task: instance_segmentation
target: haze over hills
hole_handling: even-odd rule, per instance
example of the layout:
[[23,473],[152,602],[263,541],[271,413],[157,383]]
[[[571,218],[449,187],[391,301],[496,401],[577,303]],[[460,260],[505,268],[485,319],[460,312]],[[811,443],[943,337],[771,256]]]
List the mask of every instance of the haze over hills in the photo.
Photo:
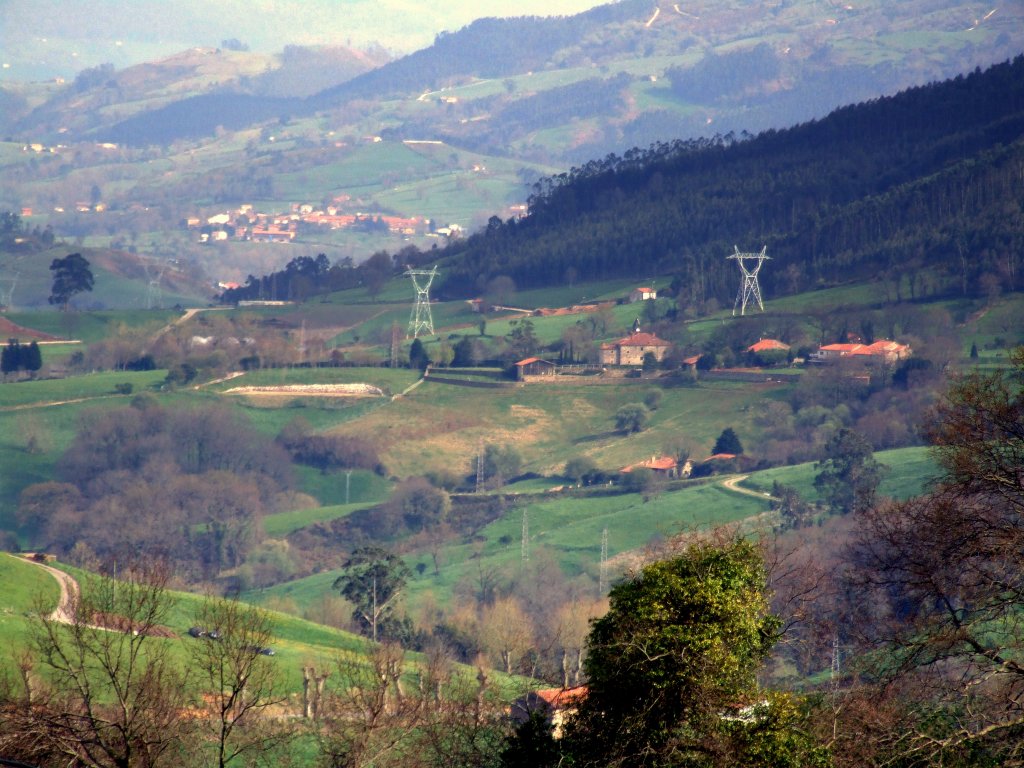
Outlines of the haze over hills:
[[0,80],[46,79],[58,76],[70,79],[81,69],[109,62],[120,68],[163,57],[193,46],[213,47],[228,39],[238,40],[257,52],[270,53],[289,45],[344,45],[359,48],[381,46],[396,52],[407,52],[428,45],[439,31],[455,29],[483,16],[577,13],[596,4],[593,0],[523,0],[512,5],[491,0],[447,0],[443,3],[414,3],[403,0],[348,0],[343,3],[320,0],[263,0],[254,3],[234,0],[206,3],[195,0],[175,1],[171,13],[163,0],[92,0],[87,3],[69,3],[58,0],[8,0],[0,5],[0,44],[5,68],[0,73]]

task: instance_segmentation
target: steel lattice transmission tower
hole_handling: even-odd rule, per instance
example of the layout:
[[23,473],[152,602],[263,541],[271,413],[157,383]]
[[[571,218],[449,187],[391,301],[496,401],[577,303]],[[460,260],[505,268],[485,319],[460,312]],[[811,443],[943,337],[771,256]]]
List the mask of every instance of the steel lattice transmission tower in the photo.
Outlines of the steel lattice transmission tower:
[[167,263],[159,264],[159,268],[146,264],[144,265],[148,280],[146,304],[147,309],[160,308],[163,302],[163,296],[161,282],[164,274],[168,266]]
[[[735,254],[726,257],[737,261],[743,276],[743,280],[735,302],[732,314],[736,316],[736,308],[740,306],[740,314],[742,317],[749,302],[753,299],[761,310],[764,311],[762,299],[757,277],[763,262],[771,259],[766,254],[766,246],[758,253],[741,253],[735,245]],[[757,262],[752,268],[748,266],[747,261]]]
[[430,270],[421,270],[409,269],[403,274],[411,278],[416,295],[415,303],[413,307],[410,319],[407,337],[417,338],[421,331],[425,331],[428,335],[433,335],[434,331],[430,306],[429,289],[437,273],[436,265]]

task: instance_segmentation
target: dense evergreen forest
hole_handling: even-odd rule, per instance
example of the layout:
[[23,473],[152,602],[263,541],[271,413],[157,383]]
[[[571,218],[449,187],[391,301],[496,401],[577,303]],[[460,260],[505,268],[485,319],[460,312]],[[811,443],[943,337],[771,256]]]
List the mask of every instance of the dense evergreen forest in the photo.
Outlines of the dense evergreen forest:
[[[1004,290],[1020,288],[1020,256],[1024,245],[1024,56],[1012,62],[836,111],[821,120],[758,135],[662,143],[593,161],[537,183],[525,218],[503,222],[493,217],[487,228],[447,250],[445,291],[448,295],[469,295],[497,275],[508,275],[521,288],[639,274],[676,274],[692,301],[732,301],[736,266],[724,260],[736,245],[749,252],[766,244],[774,261],[762,276],[767,291],[775,295],[870,277],[891,277],[897,291],[974,293],[995,279]],[[927,265],[927,276],[914,276]]]

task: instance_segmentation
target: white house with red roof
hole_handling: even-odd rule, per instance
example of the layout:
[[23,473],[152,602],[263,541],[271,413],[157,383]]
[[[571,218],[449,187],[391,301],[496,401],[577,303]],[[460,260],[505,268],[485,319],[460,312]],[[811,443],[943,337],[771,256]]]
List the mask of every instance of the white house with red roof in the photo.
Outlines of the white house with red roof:
[[652,300],[657,298],[657,290],[653,287],[642,286],[633,289],[629,295],[629,302],[634,303],[642,301]]

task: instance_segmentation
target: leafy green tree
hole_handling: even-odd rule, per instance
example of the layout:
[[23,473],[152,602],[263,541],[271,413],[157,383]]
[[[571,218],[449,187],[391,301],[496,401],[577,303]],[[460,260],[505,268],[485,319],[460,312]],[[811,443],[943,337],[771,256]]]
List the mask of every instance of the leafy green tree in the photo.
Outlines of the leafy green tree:
[[774,499],[772,508],[779,513],[783,527],[787,529],[798,529],[808,526],[813,522],[815,510],[813,506],[805,501],[795,489],[775,481],[773,484],[771,494]]
[[27,347],[24,359],[24,368],[31,372],[37,372],[42,366],[42,357],[40,347],[36,341],[32,341]]
[[409,366],[414,369],[425,370],[431,361],[429,355],[420,339],[416,337],[411,344],[409,354]]
[[662,392],[657,389],[653,389],[644,394],[644,405],[651,411],[656,411],[660,405],[662,398]]
[[712,450],[712,454],[726,454],[741,455],[744,451],[742,444],[735,432],[731,427],[726,427],[719,436]]
[[67,311],[70,299],[75,295],[82,292],[92,291],[94,282],[89,262],[79,253],[74,253],[60,259],[53,259],[49,270],[53,273],[53,281],[49,303],[53,305],[60,305],[63,311]]
[[809,766],[830,764],[826,750],[817,747],[800,732],[797,711],[788,697],[766,693],[757,685],[757,673],[778,638],[782,622],[770,613],[766,572],[761,554],[755,544],[736,538],[724,543],[694,543],[675,557],[646,566],[639,575],[612,588],[608,613],[593,623],[585,665],[589,691],[567,723],[562,750],[573,766],[741,766]]
[[538,709],[529,713],[529,717],[519,724],[500,755],[500,765],[504,768],[545,768],[558,766],[560,755],[557,742],[553,734],[553,726],[546,712]]
[[615,418],[615,424],[617,429],[628,434],[641,431],[646,427],[649,417],[649,412],[646,406],[641,403],[627,403],[622,406],[616,411]]
[[484,478],[499,486],[509,479],[519,474],[522,464],[522,457],[516,448],[511,445],[503,445],[489,444],[485,446],[483,461],[483,468]]
[[814,481],[815,487],[824,498],[834,512],[843,514],[868,508],[874,504],[878,486],[887,468],[874,459],[871,446],[864,437],[854,430],[845,427],[839,429],[825,445],[824,454],[825,458],[815,464],[815,468],[819,471]]
[[575,483],[587,482],[599,473],[596,463],[590,457],[583,456],[576,457],[567,461],[564,469],[564,475]]
[[397,602],[412,574],[401,558],[379,547],[365,546],[356,549],[343,564],[341,574],[332,585],[354,606],[353,619],[376,642],[381,635],[393,638],[405,635],[407,621],[399,617],[397,610]]
[[397,486],[386,504],[387,511],[401,520],[401,524],[413,531],[419,531],[436,526],[446,521],[451,505],[449,494],[445,490],[434,487],[426,478],[408,478]]
[[0,371],[5,375],[19,370],[21,361],[21,350],[20,343],[15,339],[11,339],[7,345],[3,347],[0,357]]

